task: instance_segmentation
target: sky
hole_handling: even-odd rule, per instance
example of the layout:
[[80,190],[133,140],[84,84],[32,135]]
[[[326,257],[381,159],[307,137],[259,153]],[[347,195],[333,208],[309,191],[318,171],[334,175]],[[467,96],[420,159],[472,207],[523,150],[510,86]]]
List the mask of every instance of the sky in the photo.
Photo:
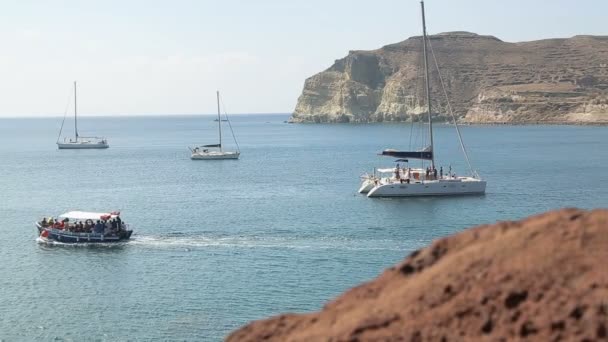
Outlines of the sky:
[[[227,113],[291,113],[304,86],[305,79],[329,67],[334,61],[347,55],[349,50],[372,50],[420,34],[420,9],[418,0],[214,0],[37,0],[0,0],[0,117],[63,116],[65,111],[72,112],[74,107],[68,105],[74,81],[78,82],[78,115],[212,114],[215,110],[215,91],[220,90]],[[451,0],[426,0],[428,32],[467,31],[495,36],[509,42],[572,36],[580,34],[607,35],[608,0]]]

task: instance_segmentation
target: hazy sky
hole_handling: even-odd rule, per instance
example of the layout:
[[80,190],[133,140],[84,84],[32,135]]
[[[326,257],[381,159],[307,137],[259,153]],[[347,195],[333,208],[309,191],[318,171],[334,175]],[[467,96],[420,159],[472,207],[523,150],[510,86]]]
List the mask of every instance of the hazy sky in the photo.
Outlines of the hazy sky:
[[[419,2],[415,0],[297,0],[213,0],[102,0],[96,1],[0,0],[0,116],[63,115],[74,79],[78,81],[79,112],[83,115],[193,114],[215,112],[215,89],[221,90],[228,113],[287,113],[293,110],[306,78],[329,67],[335,59],[343,58],[349,50],[374,49],[420,34]],[[608,0],[426,0],[427,24],[430,33],[463,30],[492,35],[509,42],[556,37],[568,37],[579,34],[608,34]]]

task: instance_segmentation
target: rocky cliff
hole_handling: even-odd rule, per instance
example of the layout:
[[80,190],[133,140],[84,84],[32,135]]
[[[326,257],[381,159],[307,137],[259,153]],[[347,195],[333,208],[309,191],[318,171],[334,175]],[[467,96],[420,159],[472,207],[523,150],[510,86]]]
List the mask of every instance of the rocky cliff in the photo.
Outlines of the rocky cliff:
[[[434,116],[439,120],[446,119],[448,114],[446,97],[439,81],[441,76],[449,100],[459,121],[474,123],[608,123],[608,36],[577,36],[566,39],[553,39],[516,43],[504,42],[494,37],[465,32],[449,32],[428,37],[433,51],[430,55],[431,85],[433,97]],[[293,122],[371,122],[420,120],[425,108],[422,37],[412,37],[404,41],[372,51],[351,51],[347,57],[338,60],[328,69],[307,79],[291,120]],[[435,59],[440,71],[435,68]]]
[[605,265],[608,258],[608,210],[585,211],[574,209],[566,209],[514,222],[505,222],[473,228],[437,241],[425,248],[414,252],[401,263],[387,270],[376,279],[352,289],[326,305],[321,312],[306,314],[288,314],[252,323],[232,333],[226,340],[231,341],[499,341],[525,340],[546,341],[608,341],[608,270]]

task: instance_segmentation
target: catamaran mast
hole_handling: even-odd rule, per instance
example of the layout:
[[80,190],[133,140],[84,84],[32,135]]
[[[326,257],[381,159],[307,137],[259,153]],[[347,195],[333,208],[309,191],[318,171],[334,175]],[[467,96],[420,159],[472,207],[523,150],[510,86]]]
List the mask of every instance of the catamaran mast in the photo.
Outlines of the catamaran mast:
[[220,98],[219,91],[217,91],[217,102],[218,120],[219,138],[220,152],[224,151],[223,150],[222,143],[221,121],[220,106]]
[[434,169],[434,158],[433,139],[433,135],[431,113],[431,103],[430,82],[429,71],[428,67],[427,44],[427,35],[426,30],[425,19],[424,2],[421,0],[422,21],[423,29],[423,50],[424,58],[425,76],[426,90],[427,104],[428,118],[430,141],[430,149],[432,153],[431,164],[431,168]]
[[74,104],[75,126],[75,138],[77,142],[79,136],[79,134],[78,136],[77,125],[77,85],[75,80],[74,83]]

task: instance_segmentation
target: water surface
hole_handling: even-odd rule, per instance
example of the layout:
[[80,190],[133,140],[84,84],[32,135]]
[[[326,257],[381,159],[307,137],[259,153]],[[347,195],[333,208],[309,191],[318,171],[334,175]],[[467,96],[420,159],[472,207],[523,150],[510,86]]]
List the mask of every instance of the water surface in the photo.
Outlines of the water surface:
[[[285,125],[286,115],[244,115],[231,118],[243,154],[238,161],[190,161],[187,145],[216,143],[216,125],[212,116],[130,117],[82,118],[79,123],[81,134],[95,133],[107,135],[111,147],[107,150],[57,151],[55,142],[61,119],[0,119],[0,235],[0,340],[217,340],[248,321],[285,312],[303,312],[320,309],[324,303],[349,287],[377,276],[382,270],[435,239],[473,225],[523,217],[551,209],[565,207],[608,207],[608,128],[577,126],[468,126],[461,128],[475,167],[488,182],[486,196],[409,199],[369,199],[356,193],[360,175],[376,166],[392,166],[392,160],[376,156],[383,147],[407,148],[411,141],[409,124],[339,125]],[[130,243],[109,247],[57,247],[37,244],[33,221],[39,217],[74,210],[120,210],[136,232]],[[466,172],[453,127],[437,125],[435,142],[438,165]]]

